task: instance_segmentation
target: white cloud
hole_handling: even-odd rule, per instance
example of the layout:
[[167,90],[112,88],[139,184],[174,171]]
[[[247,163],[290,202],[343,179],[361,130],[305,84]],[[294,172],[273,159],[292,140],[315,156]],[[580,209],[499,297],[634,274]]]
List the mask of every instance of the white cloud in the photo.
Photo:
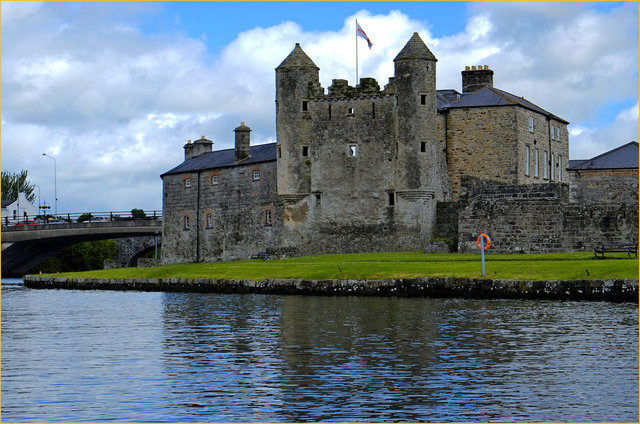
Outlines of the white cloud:
[[[253,127],[252,140],[265,143],[275,141],[274,102],[274,69],[298,42],[321,69],[321,84],[327,88],[334,77],[354,81],[353,16],[344,16],[344,26],[339,31],[314,31],[289,21],[269,27],[257,27],[241,33],[217,55],[210,54],[202,38],[192,38],[171,29],[165,34],[144,34],[135,23],[136,14],[156,13],[161,6],[151,3],[74,5],[66,3],[2,3],[2,156],[5,170],[27,169],[49,201],[53,196],[51,161],[41,156],[42,151],[57,156],[60,208],[75,211],[131,207],[160,208],[162,183],[157,175],[182,162],[182,144],[203,134],[214,141],[214,149],[232,147],[233,129],[243,120]],[[587,124],[606,104],[637,99],[637,4],[625,4],[604,12],[589,10],[589,4],[544,3],[492,4],[474,2],[464,31],[435,39],[430,30],[432,23],[420,21],[398,10],[379,16],[363,10],[356,15],[375,45],[370,51],[363,42],[360,49],[360,76],[375,76],[382,88],[393,73],[393,58],[416,30],[438,58],[438,88],[460,88],[460,71],[467,65],[489,64],[495,71],[496,86],[526,97],[572,122],[571,157],[587,157],[629,141],[637,132],[637,107],[621,112],[613,123],[598,129]]]

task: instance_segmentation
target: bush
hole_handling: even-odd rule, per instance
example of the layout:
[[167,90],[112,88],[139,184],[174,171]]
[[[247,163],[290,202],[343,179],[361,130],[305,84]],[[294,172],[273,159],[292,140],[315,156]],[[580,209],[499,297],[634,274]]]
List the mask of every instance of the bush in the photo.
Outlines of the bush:
[[132,218],[145,218],[146,216],[145,212],[141,209],[139,209],[135,208],[131,210],[131,214]]

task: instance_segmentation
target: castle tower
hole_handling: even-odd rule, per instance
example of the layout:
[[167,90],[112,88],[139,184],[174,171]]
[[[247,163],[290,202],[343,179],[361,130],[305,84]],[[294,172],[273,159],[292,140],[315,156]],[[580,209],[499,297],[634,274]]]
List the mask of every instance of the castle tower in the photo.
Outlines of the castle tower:
[[311,120],[309,116],[309,92],[311,87],[319,85],[319,69],[301,48],[298,42],[292,51],[276,69],[276,114],[277,136],[277,190],[279,195],[302,197],[308,195],[310,191],[310,164],[307,157],[302,157],[302,146],[310,143]]
[[394,60],[395,75],[394,80],[396,88],[398,121],[398,157],[396,175],[396,185],[398,192],[422,192],[442,201],[448,191],[448,177],[442,148],[438,146],[437,133],[436,76],[436,58],[416,32],[410,39]]

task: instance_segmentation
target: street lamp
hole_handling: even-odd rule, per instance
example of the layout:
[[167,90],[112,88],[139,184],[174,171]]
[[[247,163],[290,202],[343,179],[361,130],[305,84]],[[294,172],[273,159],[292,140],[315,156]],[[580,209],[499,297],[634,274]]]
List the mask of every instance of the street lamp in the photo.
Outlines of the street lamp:
[[53,159],[54,167],[54,187],[55,207],[55,211],[56,217],[57,219],[58,211],[58,207],[57,186],[57,178],[56,161],[55,157],[48,155],[45,153],[41,154],[52,159]]

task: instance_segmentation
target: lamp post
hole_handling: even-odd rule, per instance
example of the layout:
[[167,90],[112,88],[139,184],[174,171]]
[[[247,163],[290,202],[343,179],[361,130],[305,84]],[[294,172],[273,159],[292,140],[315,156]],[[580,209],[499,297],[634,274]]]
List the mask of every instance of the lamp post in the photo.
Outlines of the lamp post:
[[52,159],[53,159],[54,167],[54,187],[55,207],[55,211],[56,217],[57,219],[58,211],[58,207],[57,186],[57,178],[56,161],[55,157],[48,155],[45,153],[41,154]]

